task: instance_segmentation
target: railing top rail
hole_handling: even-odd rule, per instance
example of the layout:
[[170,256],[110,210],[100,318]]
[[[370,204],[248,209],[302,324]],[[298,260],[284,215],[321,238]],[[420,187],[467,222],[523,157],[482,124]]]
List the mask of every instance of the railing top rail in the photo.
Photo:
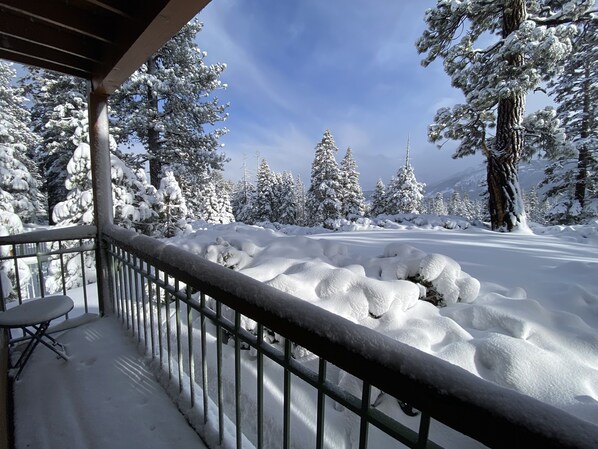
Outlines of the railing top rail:
[[598,428],[552,406],[481,379],[461,368],[394,340],[368,328],[358,325],[318,307],[179,248],[116,226],[108,226],[104,237],[173,276],[211,296],[354,375],[428,413],[435,419],[491,447],[525,447],[598,448]]
[[23,233],[16,235],[4,236],[0,237],[0,245],[35,243],[62,240],[70,240],[95,237],[97,233],[97,229],[96,226],[88,225],[75,226],[49,229]]

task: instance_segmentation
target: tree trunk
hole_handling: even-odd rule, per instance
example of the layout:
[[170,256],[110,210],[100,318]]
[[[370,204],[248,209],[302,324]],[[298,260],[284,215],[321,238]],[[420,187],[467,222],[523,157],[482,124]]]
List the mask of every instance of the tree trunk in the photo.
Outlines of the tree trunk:
[[[585,201],[587,187],[586,186],[586,181],[588,174],[588,167],[590,156],[590,152],[587,144],[584,142],[578,150],[578,164],[574,196],[574,199],[578,201],[581,207],[583,208]],[[583,105],[583,116],[581,125],[580,136],[583,141],[589,137],[591,131],[590,118],[592,105],[590,99],[591,78],[589,62],[587,60],[584,69],[584,81],[582,85]]]
[[[158,115],[158,100],[157,93],[153,88],[151,84],[147,88],[147,93],[148,109],[151,111],[153,120],[148,125],[147,135],[149,162],[150,182],[157,190],[159,187],[162,174],[162,162],[160,152],[160,137],[159,132],[155,128],[155,121]],[[156,61],[151,57],[147,62],[147,71],[148,75],[154,75],[156,72]]]
[[[513,231],[524,219],[525,215],[518,178],[517,170],[523,147],[523,132],[522,123],[525,106],[525,97],[523,93],[499,100],[498,104],[496,138],[494,148],[487,154],[487,179],[489,194],[489,206],[492,230]],[[504,39],[517,29],[526,17],[526,7],[525,0],[513,0],[505,6],[502,19],[502,35]],[[507,61],[510,66],[521,66],[525,62],[522,53],[508,57]]]

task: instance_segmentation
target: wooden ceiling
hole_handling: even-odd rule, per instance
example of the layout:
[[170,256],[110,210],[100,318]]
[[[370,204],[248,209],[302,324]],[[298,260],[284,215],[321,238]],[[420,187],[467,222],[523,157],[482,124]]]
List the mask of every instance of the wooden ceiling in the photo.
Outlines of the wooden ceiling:
[[0,0],[0,58],[89,79],[95,92],[111,94],[150,56],[203,8],[211,0]]

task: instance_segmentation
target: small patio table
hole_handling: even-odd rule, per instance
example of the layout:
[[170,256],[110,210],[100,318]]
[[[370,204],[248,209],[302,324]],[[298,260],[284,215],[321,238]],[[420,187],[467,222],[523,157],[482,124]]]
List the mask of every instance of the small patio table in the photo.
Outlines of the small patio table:
[[[24,367],[39,343],[41,343],[53,351],[60,357],[65,360],[69,360],[64,352],[64,347],[53,338],[47,332],[50,322],[55,319],[68,313],[75,305],[70,297],[61,295],[43,298],[31,300],[0,313],[0,328],[11,329],[21,328],[31,338],[25,349],[20,356],[14,367],[19,369],[14,379],[17,380]],[[10,339],[9,344],[22,340],[23,338]],[[62,351],[57,350],[56,346],[60,347]]]

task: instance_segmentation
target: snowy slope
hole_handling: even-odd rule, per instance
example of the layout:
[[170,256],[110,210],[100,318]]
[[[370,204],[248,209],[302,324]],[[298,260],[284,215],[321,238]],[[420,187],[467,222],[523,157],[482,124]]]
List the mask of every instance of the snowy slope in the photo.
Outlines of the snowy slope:
[[[426,197],[433,197],[437,192],[441,192],[447,197],[454,191],[461,193],[468,193],[470,198],[479,198],[485,191],[484,185],[486,178],[486,168],[483,163],[476,168],[470,168],[449,177],[435,184],[430,183],[426,189]],[[531,160],[533,161],[521,163],[519,169],[519,178],[520,184],[524,191],[529,191],[532,187],[537,187],[544,177],[544,170],[547,164],[547,160]]]

